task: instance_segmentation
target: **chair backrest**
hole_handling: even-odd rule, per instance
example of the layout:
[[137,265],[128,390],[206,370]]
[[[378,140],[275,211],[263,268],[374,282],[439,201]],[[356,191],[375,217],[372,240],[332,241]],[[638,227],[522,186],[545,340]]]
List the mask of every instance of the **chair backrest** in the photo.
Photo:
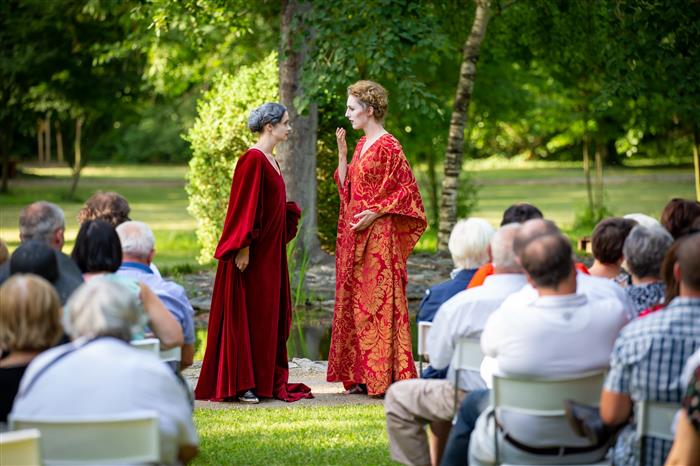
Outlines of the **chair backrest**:
[[174,361],[179,363],[181,360],[181,347],[178,346],[167,350],[160,350],[159,354],[161,361],[170,362]]
[[457,342],[454,354],[450,364],[455,371],[464,370],[473,370],[478,372],[484,357],[481,348],[479,338],[464,337],[460,337]]
[[74,465],[95,464],[123,464],[156,463],[160,462],[160,451],[158,417],[157,412],[148,410],[119,414],[85,417],[10,417],[10,425],[12,429],[34,428],[41,432],[41,448],[43,459],[46,464],[70,464]]
[[636,403],[636,410],[637,438],[641,440],[644,437],[653,437],[671,441],[675,438],[672,432],[672,425],[676,415],[680,407],[680,403],[672,403],[643,400]]
[[36,429],[29,429],[14,432],[0,433],[0,465],[15,465],[19,466],[30,465],[37,465],[41,464],[40,446],[39,447],[40,437],[40,432]]
[[420,321],[418,324],[418,339],[417,350],[418,356],[427,356],[427,338],[431,328],[432,328],[432,322],[428,322]]
[[130,345],[138,349],[150,352],[156,356],[160,356],[160,341],[156,338],[144,338],[146,339],[134,340],[130,340]]
[[496,408],[506,409],[538,416],[563,416],[565,413],[563,401],[569,399],[591,405],[598,405],[605,372],[600,370],[570,377],[560,378],[533,378],[493,374],[492,404]]

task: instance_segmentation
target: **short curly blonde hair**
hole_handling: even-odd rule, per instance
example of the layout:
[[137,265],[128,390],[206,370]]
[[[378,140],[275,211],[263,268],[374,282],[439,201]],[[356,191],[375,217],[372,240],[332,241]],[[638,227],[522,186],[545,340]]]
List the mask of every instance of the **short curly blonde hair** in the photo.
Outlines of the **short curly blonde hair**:
[[348,95],[351,95],[358,99],[365,107],[372,107],[374,112],[373,115],[378,121],[383,121],[386,115],[388,107],[388,91],[382,86],[375,82],[367,80],[360,80],[348,87]]

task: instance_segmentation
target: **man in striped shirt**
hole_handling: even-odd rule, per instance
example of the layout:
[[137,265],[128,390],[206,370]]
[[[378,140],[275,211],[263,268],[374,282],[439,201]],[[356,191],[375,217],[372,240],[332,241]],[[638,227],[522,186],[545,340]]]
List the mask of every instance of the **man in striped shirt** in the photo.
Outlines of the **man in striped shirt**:
[[[603,422],[609,425],[618,425],[627,423],[632,415],[634,402],[644,400],[680,403],[685,388],[680,380],[685,361],[700,347],[700,265],[700,234],[694,234],[683,239],[678,251],[678,260],[673,271],[680,283],[680,295],[662,311],[633,321],[623,329],[615,344],[611,358],[611,366],[601,397],[600,412]],[[613,461],[615,465],[637,465],[642,458],[642,463],[650,465],[663,464],[671,446],[671,441],[649,438],[644,443],[644,451],[639,451],[634,422],[630,422],[622,430],[613,449]]]

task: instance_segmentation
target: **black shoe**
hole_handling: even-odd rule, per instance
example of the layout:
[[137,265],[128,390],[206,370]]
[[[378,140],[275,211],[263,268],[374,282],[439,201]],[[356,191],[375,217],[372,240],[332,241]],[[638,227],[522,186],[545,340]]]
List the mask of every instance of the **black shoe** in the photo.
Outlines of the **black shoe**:
[[564,400],[566,416],[572,429],[577,435],[588,438],[592,444],[603,444],[608,442],[612,435],[611,429],[601,421],[598,407],[581,404],[571,400]]
[[238,396],[238,400],[245,403],[254,404],[258,404],[259,400],[255,394],[250,390],[249,390],[244,393]]

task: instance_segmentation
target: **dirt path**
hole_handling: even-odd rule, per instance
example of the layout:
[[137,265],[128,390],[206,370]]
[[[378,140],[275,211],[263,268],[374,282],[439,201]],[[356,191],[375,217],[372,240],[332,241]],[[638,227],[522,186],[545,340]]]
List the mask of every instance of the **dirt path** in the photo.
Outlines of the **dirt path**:
[[[293,383],[303,383],[311,387],[314,399],[303,399],[293,403],[288,403],[278,400],[263,399],[259,404],[251,405],[238,402],[221,402],[195,401],[195,408],[218,409],[248,409],[294,407],[306,407],[352,405],[383,405],[383,400],[370,398],[365,395],[347,395],[343,394],[344,389],[341,383],[329,383],[325,381],[326,375],[326,361],[320,361],[314,362],[307,359],[295,359],[290,362],[290,372],[289,381]],[[183,376],[195,387],[201,366],[201,360],[183,372]]]

